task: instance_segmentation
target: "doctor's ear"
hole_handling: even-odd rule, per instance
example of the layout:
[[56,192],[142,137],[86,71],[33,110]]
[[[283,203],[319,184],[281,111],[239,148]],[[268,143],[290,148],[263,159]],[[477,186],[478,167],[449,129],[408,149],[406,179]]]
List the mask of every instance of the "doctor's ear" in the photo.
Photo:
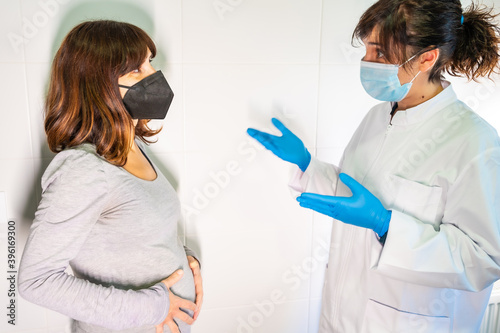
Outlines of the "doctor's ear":
[[433,68],[433,67],[436,63],[439,57],[440,52],[439,48],[435,48],[437,49],[430,50],[426,52],[419,56],[419,69],[422,73],[428,71]]

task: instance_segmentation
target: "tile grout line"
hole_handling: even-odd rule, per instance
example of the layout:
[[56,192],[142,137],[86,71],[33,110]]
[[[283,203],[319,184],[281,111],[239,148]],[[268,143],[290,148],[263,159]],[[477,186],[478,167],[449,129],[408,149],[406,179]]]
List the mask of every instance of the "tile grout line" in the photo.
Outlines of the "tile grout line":
[[[315,143],[314,142],[316,157],[319,149],[317,149],[318,143],[319,114],[320,109],[321,81],[322,42],[323,24],[323,16],[324,0],[321,0],[320,7],[319,39],[318,72],[317,91],[316,110]],[[313,281],[311,272],[309,275],[308,301],[307,316],[307,331],[309,332],[311,325],[311,307],[312,285]],[[311,242],[310,247],[310,252],[311,258],[313,255],[315,222],[314,213],[312,216],[312,225],[310,237]]]

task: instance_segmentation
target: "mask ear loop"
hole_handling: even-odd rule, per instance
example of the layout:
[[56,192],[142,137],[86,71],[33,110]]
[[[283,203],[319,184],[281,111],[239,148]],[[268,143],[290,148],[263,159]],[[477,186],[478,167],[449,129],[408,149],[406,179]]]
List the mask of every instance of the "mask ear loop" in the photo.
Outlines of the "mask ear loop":
[[417,53],[411,57],[406,61],[402,64],[398,66],[400,67],[404,66],[406,64],[416,57],[418,55],[419,55],[420,52]]
[[421,72],[420,70],[409,83],[413,83],[413,82]]
[[[440,47],[438,46],[436,46],[432,48],[423,52],[418,52],[401,65],[398,67],[401,67],[405,65],[407,63],[413,59],[418,55],[422,53],[428,52],[436,49]],[[417,77],[421,72],[420,70],[409,83],[412,83]],[[438,59],[437,57],[434,63],[430,68],[432,68],[436,63]]]
[[400,67],[404,66],[407,63],[416,57],[416,56],[439,48],[439,46],[434,46],[427,50],[426,49],[428,48],[425,48],[421,50],[415,54],[402,64],[398,66]]
[[[418,55],[419,55],[420,52],[418,52],[406,61],[403,64],[399,65],[399,69],[400,68],[413,59]],[[413,83],[413,82],[421,72],[420,70],[413,78],[409,83],[409,84]]]

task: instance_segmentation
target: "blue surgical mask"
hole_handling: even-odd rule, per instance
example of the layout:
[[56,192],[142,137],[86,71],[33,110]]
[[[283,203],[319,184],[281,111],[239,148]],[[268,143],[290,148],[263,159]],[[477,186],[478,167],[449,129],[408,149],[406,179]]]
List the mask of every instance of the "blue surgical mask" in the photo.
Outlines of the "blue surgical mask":
[[398,76],[398,72],[399,68],[414,58],[416,54],[403,64],[399,65],[387,64],[361,61],[360,76],[362,85],[367,93],[374,98],[381,101],[399,102],[406,97],[410,90],[413,82],[420,73],[420,70],[409,83],[401,85]]

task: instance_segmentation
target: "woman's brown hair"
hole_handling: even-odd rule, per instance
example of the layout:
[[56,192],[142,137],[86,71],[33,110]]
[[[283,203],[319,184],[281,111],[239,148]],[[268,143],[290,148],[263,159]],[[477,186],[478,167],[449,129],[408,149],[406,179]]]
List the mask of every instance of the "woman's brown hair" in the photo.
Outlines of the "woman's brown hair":
[[[50,83],[45,105],[45,130],[49,147],[53,152],[59,152],[67,148],[86,143],[95,145],[97,153],[113,164],[124,166],[133,138],[133,122],[123,103],[118,86],[118,77],[139,68],[146,58],[149,48],[153,57],[157,54],[154,42],[142,29],[127,23],[105,20],[82,22],[68,33],[55,56],[52,66]],[[147,127],[147,120],[139,120],[134,133],[143,141],[148,142],[145,138],[159,133]]]
[[463,11],[460,0],[380,0],[371,6],[362,16],[353,33],[353,41],[367,38],[375,28],[377,28],[380,48],[389,62],[396,64],[403,64],[413,55],[434,48],[439,48],[440,52],[439,58],[430,73],[429,82],[439,82],[443,77],[443,72],[447,72],[453,76],[465,76],[470,80],[475,80],[480,77],[500,72],[500,56],[499,52],[500,34],[500,29],[495,21],[497,15],[492,14],[492,9],[477,6],[473,3]]

